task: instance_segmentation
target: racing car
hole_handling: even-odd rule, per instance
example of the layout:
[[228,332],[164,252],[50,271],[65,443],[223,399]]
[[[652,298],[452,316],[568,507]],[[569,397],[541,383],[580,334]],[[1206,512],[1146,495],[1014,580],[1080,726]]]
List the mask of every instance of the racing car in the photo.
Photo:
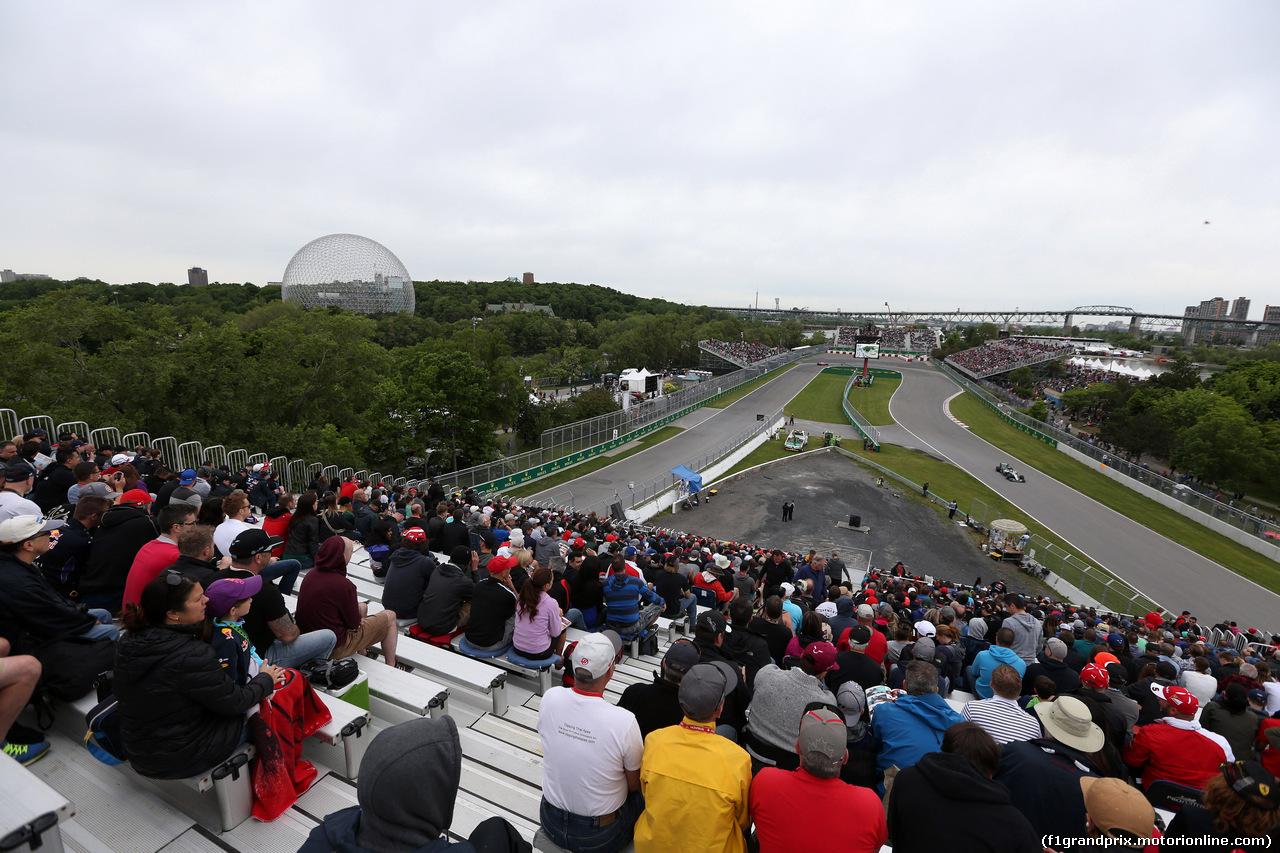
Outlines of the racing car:
[[995,469],[997,473],[1001,473],[1007,480],[1014,482],[1026,482],[1025,476],[1013,469],[1009,463],[1003,462],[997,464]]

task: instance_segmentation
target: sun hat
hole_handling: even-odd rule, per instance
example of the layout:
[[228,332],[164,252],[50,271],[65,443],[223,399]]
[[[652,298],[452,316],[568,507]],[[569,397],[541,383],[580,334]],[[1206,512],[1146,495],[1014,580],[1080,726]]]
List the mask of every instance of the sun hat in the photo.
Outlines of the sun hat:
[[1101,749],[1105,741],[1105,735],[1101,729],[1093,723],[1089,709],[1081,700],[1068,696],[1060,696],[1054,701],[1037,703],[1035,711],[1046,731],[1055,739],[1067,746],[1091,754]]

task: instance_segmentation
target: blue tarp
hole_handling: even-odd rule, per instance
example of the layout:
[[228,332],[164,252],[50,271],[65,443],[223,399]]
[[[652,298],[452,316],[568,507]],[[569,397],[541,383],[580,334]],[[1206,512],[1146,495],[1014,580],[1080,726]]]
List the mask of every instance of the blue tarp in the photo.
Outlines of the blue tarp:
[[680,478],[686,481],[691,492],[697,492],[701,490],[703,486],[703,481],[701,476],[684,466],[680,466],[671,469],[671,473]]

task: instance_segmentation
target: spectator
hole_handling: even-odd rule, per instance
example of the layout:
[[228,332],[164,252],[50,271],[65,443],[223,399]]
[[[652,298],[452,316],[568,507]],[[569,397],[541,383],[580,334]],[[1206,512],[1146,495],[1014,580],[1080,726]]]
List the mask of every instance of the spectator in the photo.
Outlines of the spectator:
[[320,524],[315,512],[317,497],[315,493],[308,491],[300,497],[288,523],[282,559],[296,561],[301,569],[309,568],[315,565],[320,543]]
[[328,493],[323,496],[320,505],[322,509],[317,515],[319,536],[321,543],[334,535],[355,536],[355,526],[353,520],[339,508],[339,497],[332,493]]
[[779,595],[769,595],[765,600],[763,610],[752,619],[750,624],[754,632],[765,638],[772,660],[780,665],[786,656],[786,649],[793,636],[791,629],[783,623],[784,611],[782,601]]
[[[196,524],[182,528],[178,534],[177,543],[179,555],[177,559],[169,568],[188,576],[206,588],[215,580],[214,576],[219,569],[213,562],[214,551],[213,532],[208,526]],[[229,566],[230,557],[225,558]]]
[[1132,742],[1124,751],[1124,762],[1141,777],[1144,790],[1160,779],[1201,790],[1222,762],[1235,760],[1231,746],[1225,738],[1206,729],[1194,719],[1199,706],[1196,698],[1183,688],[1173,685],[1152,684],[1151,690],[1160,701],[1161,717],[1154,722],[1138,729]]
[[602,698],[622,649],[621,637],[611,631],[588,635],[578,642],[571,661],[575,682],[574,688],[553,687],[542,697],[537,726],[543,748],[543,792],[539,823],[552,842],[574,853],[615,853],[632,842],[636,820],[645,805],[639,789],[644,744],[634,715]]
[[1040,725],[1032,715],[1022,709],[1017,702],[1023,681],[1014,667],[1008,664],[1001,664],[991,673],[991,684],[994,694],[991,698],[971,701],[964,706],[962,715],[966,721],[976,723],[998,743],[1002,744],[1017,740],[1031,740],[1040,737]]
[[105,609],[113,613],[120,610],[129,571],[137,554],[146,543],[156,538],[159,532],[147,509],[152,499],[148,493],[136,489],[124,493],[117,504],[105,512],[93,538],[94,546],[90,552],[89,561],[80,581],[81,600],[89,607]]
[[[465,634],[469,646],[479,651],[496,651],[505,649],[511,645],[514,634],[518,595],[511,581],[511,564],[516,560],[495,555],[482,572],[483,577],[475,584]],[[555,623],[559,624],[559,606],[555,610]]]
[[840,639],[839,651],[836,658],[837,669],[829,674],[826,681],[828,688],[835,692],[840,685],[848,681],[855,681],[865,690],[884,683],[884,669],[872,659],[867,652],[873,632],[869,627],[859,624],[845,632]]
[[1080,679],[1078,674],[1067,666],[1065,662],[1069,648],[1060,638],[1052,637],[1047,640],[1044,648],[1036,661],[1027,666],[1022,678],[1022,694],[1027,695],[1034,692],[1035,677],[1046,676],[1055,683],[1055,692],[1060,695],[1074,691],[1080,687]]
[[[761,853],[783,853],[794,850],[821,850],[827,853],[873,853],[880,850],[888,836],[883,807],[873,791],[840,781],[841,769],[848,759],[847,730],[844,720],[827,707],[805,711],[801,719],[795,749],[799,757],[799,767],[792,771],[775,768],[763,768],[752,782],[750,803]],[[797,819],[796,806],[803,806],[806,816]]]
[[206,602],[201,585],[176,572],[166,572],[144,586],[139,606],[129,608],[124,622],[130,634],[120,643],[113,684],[118,702],[122,747],[134,770],[145,776],[164,779],[184,778],[223,762],[247,737],[245,712],[271,695],[284,670],[268,664],[245,685],[237,685],[222,667],[212,647],[198,639]]
[[1194,660],[1192,669],[1181,672],[1179,676],[1179,683],[1195,696],[1198,702],[1203,706],[1209,702],[1218,691],[1217,680],[1209,673],[1210,664],[1207,658],[1203,656],[1197,656]]
[[168,567],[174,564],[180,556],[177,545],[178,534],[186,527],[195,525],[195,510],[186,504],[179,503],[162,509],[156,520],[161,535],[141,546],[133,561],[126,582],[123,599],[125,605],[138,603],[143,587]]
[[968,683],[974,685],[973,691],[979,698],[986,699],[995,695],[990,683],[990,677],[996,667],[1002,664],[1010,665],[1019,673],[1020,677],[1026,673],[1027,665],[1012,648],[1015,636],[1011,628],[1002,627],[996,633],[996,645],[980,652],[976,656],[968,674]]
[[688,671],[700,661],[700,654],[696,645],[689,640],[681,639],[672,644],[663,657],[660,674],[655,674],[652,683],[639,682],[628,686],[623,692],[617,703],[619,707],[627,709],[635,715],[642,738],[647,738],[650,733],[661,728],[679,725],[684,715],[678,696],[680,682]]
[[799,767],[799,756],[795,753],[793,733],[799,730],[800,721],[809,703],[830,703],[833,695],[824,688],[823,682],[828,672],[838,670],[837,652],[831,644],[820,641],[812,644],[800,655],[792,668],[785,670],[771,664],[758,672],[750,707],[747,743],[761,763],[790,771]]
[[73,470],[80,461],[79,452],[68,444],[58,445],[54,462],[46,467],[37,480],[32,496],[35,503],[41,507],[42,514],[51,512],[54,508],[68,503],[70,489],[78,484],[78,479]]
[[1157,853],[1159,846],[1151,841],[1161,836],[1155,825],[1155,810],[1138,789],[1117,778],[1080,778],[1086,812],[1086,834],[1091,839],[1105,838],[1111,842],[1107,847],[1114,846],[1124,850],[1138,850]]
[[707,663],[721,661],[731,666],[738,675],[738,683],[734,692],[728,696],[716,731],[736,741],[746,724],[746,713],[751,698],[741,666],[729,657],[724,647],[727,624],[722,614],[717,611],[709,610],[701,613],[695,627],[694,642],[700,652],[700,662]]
[[419,718],[382,730],[372,739],[362,760],[356,795],[359,804],[329,814],[310,834],[298,853],[450,853],[515,853],[530,850],[509,821],[497,816],[488,817],[472,830],[467,842],[451,842],[448,837],[460,784],[463,753],[455,720],[447,716],[437,719]]
[[334,537],[321,546],[314,571],[308,573],[299,591],[296,616],[299,630],[305,633],[326,630],[334,633],[336,645],[330,655],[330,659],[341,659],[380,645],[388,665],[395,666],[398,634],[395,611],[385,609],[371,616],[367,614],[367,603],[358,599],[355,586],[347,577],[347,566],[352,554],[353,543],[344,537]]
[[247,495],[243,492],[233,491],[223,499],[222,507],[225,518],[215,529],[214,538],[215,544],[220,554],[228,554],[231,543],[238,534],[255,526],[248,523],[247,519],[251,517],[252,511]]
[[625,559],[621,556],[614,556],[612,564],[612,569],[607,579],[603,581],[603,593],[606,610],[606,624],[622,636],[635,636],[648,629],[660,616],[663,606],[658,596],[640,580],[627,574]]
[[878,707],[872,716],[872,730],[877,753],[877,770],[889,776],[891,771],[911,766],[924,754],[938,750],[947,727],[965,720],[951,709],[938,693],[938,672],[931,663],[916,660],[908,665],[904,682],[906,695]]
[[[296,624],[279,589],[273,583],[264,582],[261,590],[254,600],[243,624],[259,657],[285,668],[297,668],[313,660],[329,658],[337,643],[336,633],[326,629],[302,633]],[[257,528],[239,534],[231,545],[230,566],[216,573],[213,578],[245,578],[259,574],[272,563],[271,550],[282,542],[278,537],[272,537]]]
[[690,590],[692,585],[689,580],[677,571],[678,560],[673,556],[665,560],[663,570],[655,582],[655,590],[665,603],[665,608],[662,615],[672,618],[685,617],[688,625],[693,625],[696,620],[697,612],[696,600]]
[[570,551],[565,559],[567,569],[562,579],[557,579],[553,585],[553,597],[556,590],[563,593],[565,584],[569,587],[562,607],[571,603],[572,607],[564,613],[574,627],[580,630],[595,630],[604,620],[604,601],[603,586],[600,579],[601,568],[599,558],[593,554],[589,555]]
[[951,725],[944,734],[939,752],[927,752],[912,766],[904,768],[896,777],[887,805],[889,833],[895,853],[937,850],[937,827],[946,827],[949,845],[958,850],[984,850],[993,853],[1040,853],[1044,849],[1027,818],[1011,804],[1009,791],[993,779],[1000,767],[1001,746],[981,727],[972,721]]
[[21,515],[43,517],[44,511],[28,497],[34,486],[37,473],[35,467],[20,459],[15,459],[8,464],[5,473],[5,486],[0,492],[0,521]]
[[378,518],[377,514],[368,502],[367,492],[363,489],[359,489],[352,494],[352,512],[354,516],[358,539],[363,542],[367,541]]
[[42,669],[39,660],[29,655],[11,655],[11,646],[8,640],[0,637],[0,751],[22,765],[30,765],[48,753],[51,744],[41,734],[18,741],[17,718],[28,703],[40,678]]
[[1222,736],[1228,743],[1235,756],[1249,756],[1261,723],[1261,718],[1249,710],[1248,694],[1242,685],[1232,684],[1227,686],[1223,696],[1219,701],[1212,701],[1203,706],[1199,722],[1208,731]]
[[719,661],[694,665],[681,680],[677,696],[685,716],[679,725],[657,729],[646,740],[640,778],[644,809],[635,826],[635,853],[658,853],[673,850],[745,851],[744,833],[750,825],[749,794],[751,783],[751,759],[738,745],[716,735],[716,723],[726,699],[736,688],[739,676],[731,666]]
[[[1189,804],[1182,807],[1168,826],[1166,837],[1172,839],[1240,836],[1266,840],[1267,848],[1280,841],[1280,781],[1255,761],[1240,760],[1224,764],[1207,782],[1202,805]],[[1204,844],[1194,849],[1212,851],[1230,851],[1240,849],[1240,845],[1229,843],[1215,846]]]
[[437,564],[429,550],[426,531],[420,527],[410,527],[404,531],[402,546],[391,557],[383,590],[382,603],[385,608],[395,611],[398,615],[397,621],[402,627],[416,621],[416,615],[425,593],[430,577]]
[[1041,623],[1026,611],[1025,600],[1019,595],[1011,595],[1006,600],[1008,614],[1001,626],[1010,628],[1013,632],[1014,639],[1010,647],[1029,666],[1036,662],[1040,644],[1043,640]]
[[471,601],[474,590],[473,574],[478,556],[466,545],[457,545],[451,554],[450,561],[436,568],[432,573],[417,615],[417,623],[421,631],[433,636],[442,636],[464,630],[470,615]]
[[1035,709],[1045,736],[1029,741],[1013,741],[1003,745],[996,780],[1010,792],[1010,801],[1030,822],[1036,836],[1055,835],[1066,838],[1078,836],[1085,823],[1086,814],[1080,778],[1100,775],[1093,756],[1105,746],[1105,733],[1092,720],[1088,707],[1076,697],[1063,696],[1053,701],[1036,704]]
[[99,525],[103,516],[112,504],[108,499],[87,493],[81,502],[77,503],[71,518],[61,530],[57,542],[37,560],[36,565],[54,590],[67,597],[78,597],[80,580],[89,560],[93,539],[93,532]]
[[752,608],[749,598],[737,597],[728,606],[731,630],[725,634],[720,648],[734,663],[743,667],[745,671],[746,684],[749,691],[754,690],[754,681],[759,670],[771,663],[771,656],[766,639],[752,630]]

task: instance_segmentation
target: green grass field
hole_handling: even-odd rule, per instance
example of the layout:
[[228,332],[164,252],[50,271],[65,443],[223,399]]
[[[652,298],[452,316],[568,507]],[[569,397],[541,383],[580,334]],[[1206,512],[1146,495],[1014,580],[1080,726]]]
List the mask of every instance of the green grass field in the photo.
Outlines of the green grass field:
[[518,498],[531,496],[581,477],[640,452],[673,437],[683,431],[681,427],[665,426],[633,442],[625,449],[613,455],[598,455],[575,465],[521,485],[508,494]]
[[799,362],[794,362],[775,371],[758,378],[708,404],[707,407],[714,408],[725,408],[746,396],[757,388],[796,366]]
[[968,392],[952,401],[950,410],[976,434],[1016,458],[1172,540],[1274,591],[1280,591],[1280,564],[1228,539],[1088,467],[1009,425],[972,394]]
[[823,423],[842,424],[848,423],[840,403],[840,396],[849,377],[824,373],[819,373],[807,384],[803,390],[784,407],[784,415]]
[[890,399],[901,384],[901,376],[894,378],[883,376],[876,376],[871,387],[854,387],[850,389],[849,400],[856,410],[866,418],[870,424],[878,426],[883,425],[890,425],[895,423],[889,411]]

